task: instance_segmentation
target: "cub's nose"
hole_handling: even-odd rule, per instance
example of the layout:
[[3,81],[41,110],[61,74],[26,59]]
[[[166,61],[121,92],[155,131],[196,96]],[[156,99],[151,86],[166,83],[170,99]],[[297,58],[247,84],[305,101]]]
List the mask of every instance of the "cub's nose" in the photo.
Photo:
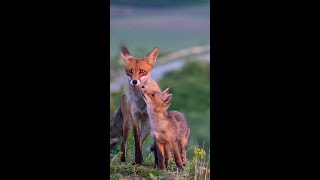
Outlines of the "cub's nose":
[[137,84],[137,80],[133,80],[132,82],[133,84]]

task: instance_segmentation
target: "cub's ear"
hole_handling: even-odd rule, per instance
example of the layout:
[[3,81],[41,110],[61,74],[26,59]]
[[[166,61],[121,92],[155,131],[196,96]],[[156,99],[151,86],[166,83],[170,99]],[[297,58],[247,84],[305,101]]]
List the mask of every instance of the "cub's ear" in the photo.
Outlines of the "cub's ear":
[[170,105],[173,95],[174,94],[168,94],[165,98],[164,103],[168,105],[169,103]]
[[159,52],[159,47],[158,49],[157,47],[153,49],[152,52],[149,53],[145,60],[147,62],[151,65],[153,66],[156,62],[156,60],[158,56]]
[[134,57],[131,55],[129,51],[125,46],[121,46],[121,54],[122,58],[125,62],[125,63],[130,60],[130,58]]
[[169,93],[169,90],[171,89],[167,88],[162,92],[165,98]]

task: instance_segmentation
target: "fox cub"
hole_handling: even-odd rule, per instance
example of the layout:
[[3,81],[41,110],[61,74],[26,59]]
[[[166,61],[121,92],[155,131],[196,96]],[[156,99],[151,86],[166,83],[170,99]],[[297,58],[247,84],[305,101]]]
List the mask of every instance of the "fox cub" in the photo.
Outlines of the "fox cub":
[[166,168],[171,158],[170,148],[172,149],[177,167],[181,170],[183,169],[183,164],[186,160],[186,147],[187,149],[190,133],[190,129],[186,117],[181,113],[177,111],[167,111],[171,103],[172,98],[174,94],[169,94],[169,88],[168,88],[162,92],[160,91],[155,91],[148,89],[144,86],[142,86],[141,91],[143,98],[147,105],[147,110],[149,117],[150,122],[151,134],[154,140],[156,147],[156,159],[155,166],[163,170],[165,164]]

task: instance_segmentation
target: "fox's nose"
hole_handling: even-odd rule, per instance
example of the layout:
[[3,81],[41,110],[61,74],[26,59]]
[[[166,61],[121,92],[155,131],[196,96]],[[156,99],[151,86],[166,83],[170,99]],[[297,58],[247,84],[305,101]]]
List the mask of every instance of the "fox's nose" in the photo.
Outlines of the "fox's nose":
[[137,84],[137,80],[133,80],[132,82],[133,84]]

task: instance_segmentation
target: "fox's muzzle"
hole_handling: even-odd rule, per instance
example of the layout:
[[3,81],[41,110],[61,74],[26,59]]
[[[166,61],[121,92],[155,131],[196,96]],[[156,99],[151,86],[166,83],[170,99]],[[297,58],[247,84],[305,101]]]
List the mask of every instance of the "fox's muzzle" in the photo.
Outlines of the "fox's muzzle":
[[134,84],[134,85],[138,83],[138,81],[136,80],[132,80],[132,84]]
[[130,85],[139,85],[140,84],[140,80],[135,80],[130,77],[131,76],[126,76],[128,77],[128,81]]
[[131,80],[133,79],[129,80],[130,85],[134,85],[135,86],[140,84],[140,80]]
[[146,76],[143,76],[139,79],[138,80],[134,79],[133,79],[129,76],[128,75],[128,80],[130,85],[136,86],[140,84],[142,80],[143,82],[146,78]]

